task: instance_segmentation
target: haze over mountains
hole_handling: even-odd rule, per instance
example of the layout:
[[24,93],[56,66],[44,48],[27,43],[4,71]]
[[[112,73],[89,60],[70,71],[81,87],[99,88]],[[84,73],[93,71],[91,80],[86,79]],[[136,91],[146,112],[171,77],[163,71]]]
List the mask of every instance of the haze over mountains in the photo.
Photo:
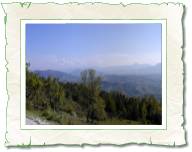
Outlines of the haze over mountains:
[[[97,74],[101,76],[102,78],[102,89],[106,90],[107,91],[120,91],[125,94],[129,96],[138,96],[153,95],[161,102],[161,70],[161,63],[154,65],[141,64],[137,64],[122,66],[116,66],[104,68],[93,68],[96,70]],[[75,69],[73,70],[64,72],[60,71],[50,70],[39,70],[33,71],[36,73],[40,76],[47,78],[48,76],[53,77],[59,79],[60,81],[67,82],[79,82],[80,78],[80,73],[85,69]]]
[[[161,63],[159,63],[154,65],[144,64],[140,64],[122,65],[106,67],[93,67],[97,72],[98,74],[103,75],[148,75],[161,74]],[[78,69],[66,70],[64,71],[67,73],[69,73],[73,75],[78,76],[80,75],[81,71],[82,71],[86,68],[76,68]]]

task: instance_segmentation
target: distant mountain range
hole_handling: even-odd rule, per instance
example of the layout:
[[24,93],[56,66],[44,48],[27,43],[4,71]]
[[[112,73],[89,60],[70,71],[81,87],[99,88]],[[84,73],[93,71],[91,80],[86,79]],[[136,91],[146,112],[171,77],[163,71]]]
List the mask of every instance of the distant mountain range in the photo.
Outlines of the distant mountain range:
[[[96,70],[98,74],[102,77],[102,89],[103,89],[107,91],[120,91],[125,94],[129,96],[135,96],[154,95],[160,102],[161,100],[161,69],[161,64],[151,65],[147,65],[133,64],[135,65],[121,66],[112,67],[104,68],[97,68]],[[50,76],[58,79],[63,82],[79,82],[80,78],[80,72],[84,70],[77,69],[69,73],[70,72],[65,72],[50,70],[39,70],[33,71],[37,74],[42,77],[46,78]]]
[[134,64],[130,65],[116,66],[110,67],[98,69],[100,72],[108,75],[110,74],[111,75],[115,75],[113,74],[118,75],[142,75],[161,74],[161,65],[160,63],[155,65],[141,64]]
[[161,100],[162,93],[161,88],[161,75],[157,75],[157,74],[155,75],[129,75],[125,76],[111,75],[107,75],[103,77],[102,84],[102,88],[107,91],[113,91],[111,90],[119,91],[129,96],[137,96],[154,95],[160,102]]
[[[143,64],[139,64],[123,65],[118,66],[102,67],[94,67],[95,70],[96,68],[97,73],[99,73],[101,75],[148,75],[161,74],[161,63],[160,63],[153,65]],[[80,74],[84,69],[83,69],[78,68],[67,72],[73,75],[79,76]]]
[[49,77],[53,77],[59,79],[60,81],[64,81],[75,82],[79,80],[79,77],[75,76],[72,75],[64,72],[52,70],[42,70],[44,71],[40,70],[37,70],[33,72],[39,75],[39,76],[47,78]]

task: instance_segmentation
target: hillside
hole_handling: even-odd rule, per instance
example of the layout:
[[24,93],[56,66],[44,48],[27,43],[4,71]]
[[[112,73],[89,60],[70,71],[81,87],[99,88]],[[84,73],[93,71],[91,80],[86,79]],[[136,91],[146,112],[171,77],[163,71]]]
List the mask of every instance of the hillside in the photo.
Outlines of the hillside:
[[129,75],[125,76],[111,75],[107,75],[103,77],[102,86],[103,89],[107,91],[119,91],[129,96],[140,96],[151,95],[155,96],[161,103],[161,94],[162,96],[161,87],[161,76],[159,75]]
[[46,78],[51,77],[59,79],[59,80],[64,82],[67,81],[72,82],[76,82],[78,79],[78,77],[72,75],[64,72],[53,70],[42,70],[44,71],[40,70],[35,70],[34,73],[35,73],[42,77]]
[[[112,125],[139,124],[161,124],[161,105],[158,101],[154,96],[128,96],[121,92],[120,90],[116,91],[106,91],[101,88],[101,82],[102,78],[97,75],[95,70],[91,69],[82,71],[81,77],[81,81],[77,83],[75,82],[64,82],[59,80],[52,77],[44,77],[40,76],[36,73],[32,72],[27,69],[26,76],[26,98],[27,118],[29,118],[28,113],[35,115],[43,120],[47,120],[47,122],[53,122],[53,124],[83,125],[97,125],[101,124]],[[115,77],[111,77],[112,81]]]
[[[140,96],[151,95],[155,96],[161,103],[161,75],[159,74],[149,74],[141,75],[143,74],[138,75],[132,74],[122,75],[112,74],[114,75],[105,74],[107,75],[101,74],[100,75],[102,78],[101,85],[102,89],[106,91],[120,91],[125,94],[129,96]],[[80,80],[80,74],[76,75],[69,73],[59,71],[49,70],[42,71],[38,70],[40,71],[35,71],[35,73],[42,77],[46,78],[50,77],[57,78],[59,81],[64,82],[79,82]]]

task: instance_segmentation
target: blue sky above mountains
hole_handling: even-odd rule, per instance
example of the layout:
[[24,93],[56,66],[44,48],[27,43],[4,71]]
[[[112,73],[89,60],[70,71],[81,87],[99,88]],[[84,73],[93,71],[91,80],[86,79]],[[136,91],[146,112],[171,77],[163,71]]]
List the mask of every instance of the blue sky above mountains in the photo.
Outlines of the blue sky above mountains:
[[72,23],[74,24],[26,24],[26,52],[27,62],[31,62],[31,69],[35,70],[40,69],[40,70],[51,69],[63,71],[70,69],[103,67],[120,66],[134,64],[148,64],[153,65],[161,62],[161,24],[148,23],[142,24],[82,24]]

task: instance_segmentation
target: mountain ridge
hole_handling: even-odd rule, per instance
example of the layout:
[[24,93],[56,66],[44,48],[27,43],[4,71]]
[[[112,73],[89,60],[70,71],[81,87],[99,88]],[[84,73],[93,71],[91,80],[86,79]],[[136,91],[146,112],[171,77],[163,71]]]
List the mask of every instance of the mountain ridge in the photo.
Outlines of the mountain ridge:
[[[137,96],[154,95],[160,102],[161,100],[161,74],[157,73],[151,74],[129,74],[125,75],[111,74],[103,74],[103,73],[99,71],[99,74],[102,78],[101,86],[103,90],[108,91],[120,91],[125,94],[129,96]],[[63,72],[55,70],[37,70],[33,72],[39,75],[39,76],[47,78],[48,77],[52,77],[56,78],[60,81],[65,82],[74,82],[76,83],[80,82],[80,74],[78,75],[70,74],[72,73]]]

